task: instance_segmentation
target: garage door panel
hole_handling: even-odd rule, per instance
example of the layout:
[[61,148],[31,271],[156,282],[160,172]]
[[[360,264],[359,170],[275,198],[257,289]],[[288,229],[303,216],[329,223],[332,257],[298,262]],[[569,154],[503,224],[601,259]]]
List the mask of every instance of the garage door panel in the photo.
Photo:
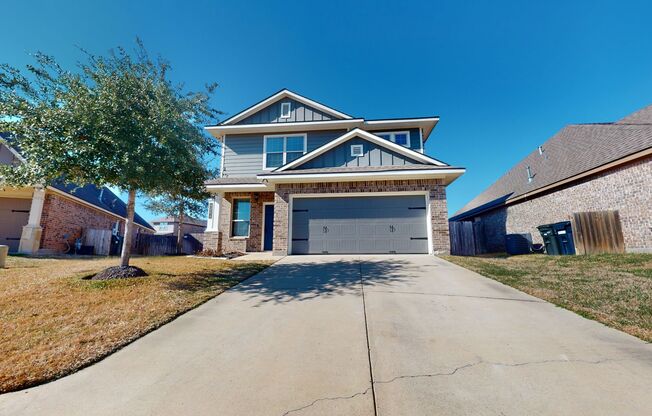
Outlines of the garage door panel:
[[22,232],[22,227],[27,224],[31,205],[31,199],[5,198],[0,198],[0,245],[5,245],[9,246],[9,251],[14,252],[18,251],[20,239]]
[[[295,198],[293,201],[293,254],[315,254],[328,253],[335,254],[358,253],[428,253],[425,197],[420,195],[399,196],[304,198]],[[294,241],[298,236],[307,241]],[[299,232],[294,232],[296,226]]]

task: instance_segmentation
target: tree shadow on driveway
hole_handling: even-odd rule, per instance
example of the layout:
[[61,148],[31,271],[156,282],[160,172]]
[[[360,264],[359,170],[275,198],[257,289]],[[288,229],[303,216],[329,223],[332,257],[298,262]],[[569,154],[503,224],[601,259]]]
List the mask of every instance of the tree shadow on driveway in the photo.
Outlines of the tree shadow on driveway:
[[232,292],[239,292],[247,295],[249,299],[255,299],[259,302],[257,306],[270,302],[284,303],[350,294],[361,296],[363,277],[365,283],[370,282],[381,285],[404,281],[407,277],[404,270],[411,262],[394,258],[367,260],[353,258],[349,259],[329,261],[297,261],[277,263],[259,274],[242,282],[231,289]]

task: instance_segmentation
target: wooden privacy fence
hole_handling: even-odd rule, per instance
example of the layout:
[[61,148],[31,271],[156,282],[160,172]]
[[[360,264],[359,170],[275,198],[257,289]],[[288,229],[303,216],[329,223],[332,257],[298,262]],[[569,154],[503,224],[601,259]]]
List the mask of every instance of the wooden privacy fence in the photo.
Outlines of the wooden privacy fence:
[[[136,240],[135,250],[138,254],[150,256],[171,255],[176,254],[176,249],[177,235],[162,235],[144,234],[142,233],[137,235]],[[182,252],[185,254],[193,254],[202,250],[202,243],[194,236],[189,234],[185,234],[183,239]]]
[[454,221],[449,223],[449,228],[451,252],[452,255],[471,256],[487,253],[483,228],[483,224],[479,222],[463,221]]
[[624,241],[620,219],[618,211],[601,211],[597,212],[583,212],[573,213],[572,221],[572,225],[576,254],[624,253]]
[[93,254],[98,255],[104,255],[108,256],[110,252],[111,241],[112,231],[108,229],[88,229],[84,231],[83,241],[83,245],[90,246],[94,246]]

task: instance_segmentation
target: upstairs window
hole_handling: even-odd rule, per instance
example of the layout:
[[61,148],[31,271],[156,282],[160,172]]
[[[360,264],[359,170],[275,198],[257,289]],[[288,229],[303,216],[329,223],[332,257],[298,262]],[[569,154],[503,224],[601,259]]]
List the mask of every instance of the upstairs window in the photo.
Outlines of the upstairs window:
[[249,237],[250,215],[251,205],[249,199],[233,199],[232,214],[232,237]]
[[285,103],[281,103],[281,113],[280,118],[287,119],[285,118],[290,118],[291,112],[291,103],[289,102],[283,102]]
[[409,131],[399,131],[397,132],[392,132],[374,133],[374,134],[387,140],[389,140],[399,145],[410,148],[410,135]]
[[276,136],[264,136],[264,169],[273,169],[284,165],[299,158],[306,153],[306,134],[300,135]]

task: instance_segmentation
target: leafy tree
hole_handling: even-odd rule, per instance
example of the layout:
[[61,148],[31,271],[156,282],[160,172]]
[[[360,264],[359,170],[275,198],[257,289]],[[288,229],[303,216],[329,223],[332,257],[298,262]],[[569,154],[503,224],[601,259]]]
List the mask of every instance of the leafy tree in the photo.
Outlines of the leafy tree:
[[182,85],[173,85],[168,76],[170,65],[164,60],[151,58],[139,40],[133,52],[118,47],[106,56],[95,56],[85,52],[86,58],[74,72],[65,70],[51,57],[40,53],[34,55],[36,63],[22,71],[6,64],[0,66],[0,131],[12,132],[27,162],[17,167],[1,167],[0,174],[8,185],[48,184],[57,179],[83,184],[112,185],[128,192],[126,231],[120,262],[120,266],[128,266],[133,232],[134,207],[137,193],[152,195],[164,195],[172,184],[194,186],[193,168],[200,178],[205,174],[201,161],[201,157],[214,152],[214,143],[202,130],[202,126],[215,119],[220,113],[208,103],[216,85],[208,85],[205,92],[186,92]]
[[[182,225],[186,217],[200,217],[204,215],[206,211],[206,207],[205,202],[209,195],[204,190],[204,181],[212,176],[212,172],[202,164],[195,166],[186,166],[187,173],[182,169],[178,170],[179,178],[173,178],[165,193],[152,196],[146,201],[145,206],[148,210],[165,215],[178,217],[179,225],[177,232],[177,255],[182,253],[183,236]],[[190,179],[185,176],[190,174]]]

